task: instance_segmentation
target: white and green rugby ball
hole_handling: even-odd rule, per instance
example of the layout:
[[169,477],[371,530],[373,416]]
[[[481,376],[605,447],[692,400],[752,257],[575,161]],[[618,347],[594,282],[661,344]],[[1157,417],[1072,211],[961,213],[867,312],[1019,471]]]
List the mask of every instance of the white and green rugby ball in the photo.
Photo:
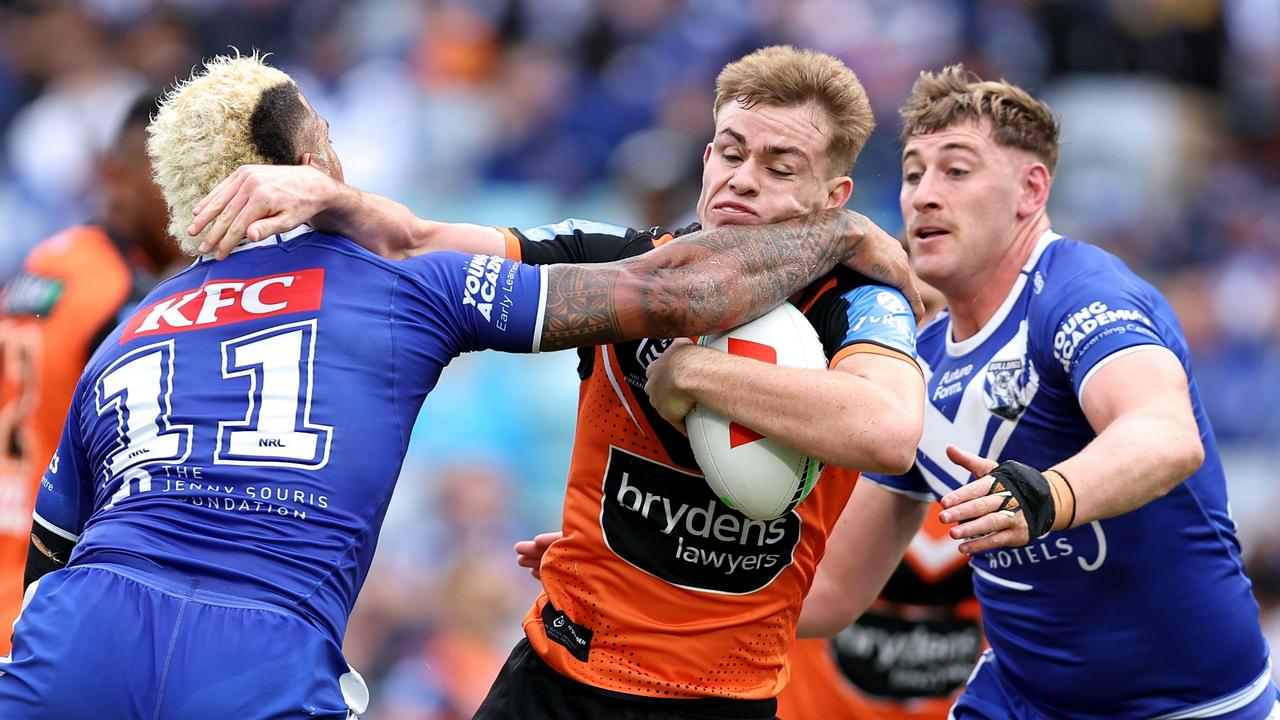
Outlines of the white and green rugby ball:
[[[685,419],[693,453],[711,489],[726,504],[752,519],[765,520],[776,518],[794,509],[812,491],[822,470],[822,463],[727,419],[702,406],[695,406]],[[801,312],[788,302],[766,314],[725,333],[701,337],[699,344],[714,349],[788,367],[826,369],[827,360],[816,332]]]

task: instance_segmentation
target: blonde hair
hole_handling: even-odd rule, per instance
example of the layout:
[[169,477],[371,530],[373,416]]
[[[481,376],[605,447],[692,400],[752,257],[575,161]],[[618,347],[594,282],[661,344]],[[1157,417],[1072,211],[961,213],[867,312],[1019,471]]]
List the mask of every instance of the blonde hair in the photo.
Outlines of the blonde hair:
[[875,126],[874,116],[866,92],[854,72],[834,56],[811,50],[800,50],[788,45],[763,48],[725,66],[716,81],[715,117],[727,102],[736,101],[747,107],[757,104],[791,107],[813,102],[825,111],[830,121],[832,134],[827,146],[831,177],[849,173]]
[[1060,126],[1049,107],[1021,88],[1006,81],[984,81],[961,64],[947,66],[939,73],[922,72],[914,84],[911,96],[899,113],[904,123],[901,139],[904,144],[914,135],[937,132],[961,121],[978,122],[985,117],[991,122],[996,140],[999,144],[1028,151],[1042,161],[1051,174],[1055,169],[1058,158]]
[[264,58],[256,51],[250,56],[218,56],[209,60],[187,80],[179,83],[164,96],[156,115],[149,125],[147,147],[156,181],[162,192],[170,214],[169,232],[187,255],[195,255],[202,238],[187,236],[185,229],[193,219],[192,208],[219,182],[241,164],[270,162],[259,149],[253,137],[253,117],[265,92],[284,85],[296,87],[290,75],[264,64]]

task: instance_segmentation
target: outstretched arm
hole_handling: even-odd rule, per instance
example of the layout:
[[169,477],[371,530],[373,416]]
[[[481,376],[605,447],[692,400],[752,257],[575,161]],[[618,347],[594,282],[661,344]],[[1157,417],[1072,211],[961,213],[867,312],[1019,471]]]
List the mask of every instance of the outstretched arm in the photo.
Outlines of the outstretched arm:
[[[248,165],[239,167],[218,185],[193,209],[195,217],[187,232],[193,236],[204,235],[199,251],[223,258],[246,237],[255,241],[309,222],[319,230],[345,236],[388,259],[402,259],[433,251],[444,250],[483,254],[504,254],[504,238],[493,228],[464,224],[435,222],[418,218],[408,208],[392,199],[362,191],[337,181],[308,165],[288,166]],[[911,278],[901,243],[858,215],[860,221],[875,229],[857,251],[841,258],[850,268],[874,280],[900,289],[912,304],[918,318],[922,316],[923,305]]]
[[[948,457],[978,478],[942,498],[942,522],[958,524],[950,531],[953,538],[965,540],[959,550],[970,554],[1000,547],[1019,547],[1050,530],[1062,530],[1130,512],[1166,494],[1200,468],[1205,455],[1188,390],[1188,378],[1177,357],[1154,344],[1118,358],[1098,370],[1083,391],[1081,408],[1097,436],[1075,455],[1047,469],[1027,468],[1021,474],[1040,487],[1038,492],[1021,492],[1026,503],[1007,501],[1006,482],[993,486],[996,463],[954,447],[948,449]],[[1043,527],[1029,527],[1032,517]]]
[[769,226],[726,226],[685,235],[652,251],[622,261],[593,265],[547,265],[547,300],[541,343],[542,350],[611,343],[646,337],[665,338],[702,334],[728,329],[763,314],[846,259],[855,256],[884,232],[863,216],[850,210],[831,209]]
[[430,251],[445,250],[481,254],[503,254],[504,238],[495,228],[462,223],[445,223],[421,219],[402,204],[384,196],[365,192],[336,180],[309,165],[243,165],[222,181],[193,209],[195,217],[186,232],[193,236],[204,235],[198,251],[224,258],[246,237],[255,242],[309,222],[317,230],[350,238],[374,253],[389,259],[405,259]]

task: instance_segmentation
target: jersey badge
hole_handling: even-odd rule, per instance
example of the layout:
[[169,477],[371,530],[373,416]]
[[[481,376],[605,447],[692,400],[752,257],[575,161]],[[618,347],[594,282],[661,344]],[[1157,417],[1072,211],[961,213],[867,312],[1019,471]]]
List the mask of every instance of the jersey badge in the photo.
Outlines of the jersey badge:
[[987,366],[983,390],[985,403],[989,411],[1007,420],[1016,420],[1026,410],[1038,388],[1039,378],[1033,364],[1028,362],[1024,356],[1010,359],[993,359]]

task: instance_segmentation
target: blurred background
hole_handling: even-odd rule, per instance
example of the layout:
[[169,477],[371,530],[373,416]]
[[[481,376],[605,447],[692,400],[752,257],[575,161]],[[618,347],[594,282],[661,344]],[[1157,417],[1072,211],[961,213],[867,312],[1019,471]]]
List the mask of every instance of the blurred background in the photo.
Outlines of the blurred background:
[[[880,124],[855,169],[854,207],[899,233],[897,110],[919,71],[961,60],[985,77],[1010,79],[1045,97],[1062,119],[1064,144],[1051,207],[1055,230],[1114,251],[1166,293],[1184,324],[1200,389],[1224,450],[1236,517],[1273,646],[1280,640],[1280,501],[1274,469],[1280,461],[1280,5],[1276,0],[307,0],[34,0],[0,5],[0,282],[14,274],[28,248],[58,229],[92,220],[99,205],[95,162],[133,97],[187,77],[200,58],[234,48],[274,53],[271,62],[291,73],[318,112],[327,118],[350,184],[399,199],[425,217],[524,227],[577,217],[642,227],[689,223],[698,191],[701,149],[712,132],[713,79],[722,65],[760,46],[783,42],[827,51],[847,61],[866,85]],[[482,354],[456,360],[422,412],[376,561],[347,633],[347,656],[374,686],[369,720],[440,720],[470,716],[515,640],[537,585],[512,563],[511,543],[557,526],[577,402],[574,355],[562,353],[532,358]]]

